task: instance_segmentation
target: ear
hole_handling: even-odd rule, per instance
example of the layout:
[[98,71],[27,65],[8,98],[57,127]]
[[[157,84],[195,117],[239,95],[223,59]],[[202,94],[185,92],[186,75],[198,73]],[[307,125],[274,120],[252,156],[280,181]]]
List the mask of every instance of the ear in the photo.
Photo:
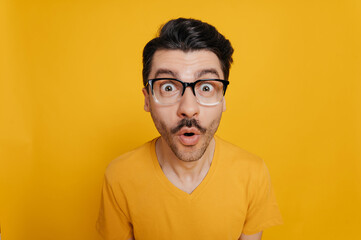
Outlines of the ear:
[[149,94],[146,88],[143,88],[142,90],[144,97],[144,110],[147,112],[151,111],[150,110]]
[[223,96],[223,101],[222,106],[223,104],[222,108],[222,112],[225,112],[226,110],[226,101],[224,97]]

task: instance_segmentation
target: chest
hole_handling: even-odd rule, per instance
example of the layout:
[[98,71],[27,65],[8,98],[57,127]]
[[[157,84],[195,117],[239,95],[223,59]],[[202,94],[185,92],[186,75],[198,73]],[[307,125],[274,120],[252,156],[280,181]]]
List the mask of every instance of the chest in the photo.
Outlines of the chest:
[[218,182],[208,183],[204,188],[189,194],[182,191],[171,191],[175,189],[159,188],[156,190],[142,193],[138,193],[135,199],[129,199],[129,209],[132,222],[134,235],[136,240],[153,239],[214,239],[239,239],[246,216],[248,204],[246,187],[236,183],[228,181],[226,185],[224,182]]

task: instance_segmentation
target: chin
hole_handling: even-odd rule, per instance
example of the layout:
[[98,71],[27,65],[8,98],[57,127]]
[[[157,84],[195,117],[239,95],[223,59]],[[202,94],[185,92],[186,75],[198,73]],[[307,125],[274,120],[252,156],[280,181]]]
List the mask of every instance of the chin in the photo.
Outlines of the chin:
[[175,153],[175,154],[179,160],[183,161],[184,162],[194,162],[199,160],[204,155],[202,154],[203,155],[192,153],[188,154],[182,153]]
[[186,162],[192,162],[197,161],[202,158],[208,146],[209,145],[205,143],[201,144],[199,143],[193,146],[186,146],[182,145],[180,146],[176,146],[176,144],[171,144],[170,148],[179,160]]

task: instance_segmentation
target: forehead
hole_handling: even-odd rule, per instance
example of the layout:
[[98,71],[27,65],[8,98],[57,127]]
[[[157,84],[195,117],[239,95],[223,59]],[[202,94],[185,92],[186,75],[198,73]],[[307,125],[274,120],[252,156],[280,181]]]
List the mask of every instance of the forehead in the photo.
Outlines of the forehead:
[[157,50],[153,56],[151,69],[149,77],[151,78],[162,77],[173,77],[182,79],[187,80],[187,78],[195,80],[198,76],[202,77],[215,78],[224,78],[220,62],[217,56],[212,52],[207,50],[203,50],[191,51],[186,52],[179,50]]

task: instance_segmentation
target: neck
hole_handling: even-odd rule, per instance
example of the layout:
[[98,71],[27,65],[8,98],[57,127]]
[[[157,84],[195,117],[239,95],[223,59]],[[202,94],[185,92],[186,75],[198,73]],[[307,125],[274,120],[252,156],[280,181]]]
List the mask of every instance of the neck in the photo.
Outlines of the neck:
[[215,146],[215,142],[214,137],[211,141],[202,157],[198,160],[189,162],[180,160],[173,152],[161,136],[156,143],[156,152],[158,160],[163,172],[170,181],[176,186],[182,190],[186,192],[190,193],[197,187],[207,174],[209,169],[212,162]]

